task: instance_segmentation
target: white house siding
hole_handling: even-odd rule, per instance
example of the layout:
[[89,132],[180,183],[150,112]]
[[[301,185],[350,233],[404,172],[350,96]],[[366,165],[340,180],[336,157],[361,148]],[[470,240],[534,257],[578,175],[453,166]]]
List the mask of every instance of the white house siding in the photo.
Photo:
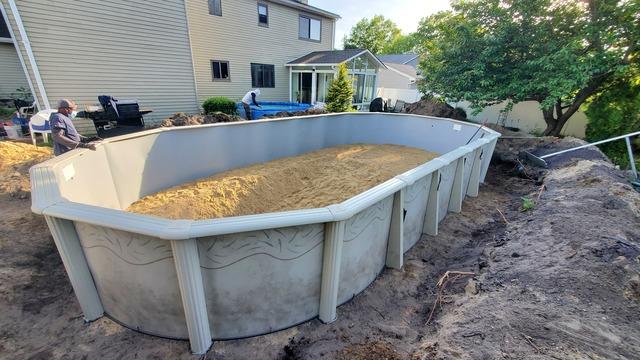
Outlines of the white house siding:
[[[300,40],[298,36],[298,18],[304,12],[267,1],[262,1],[268,5],[269,27],[258,26],[257,0],[222,0],[222,16],[209,15],[207,0],[186,0],[196,74],[199,103],[211,96],[225,96],[237,101],[252,87],[250,67],[251,63],[272,64],[275,68],[275,88],[261,88],[261,100],[289,100],[289,73],[286,63],[313,51],[332,50],[333,28],[333,20],[315,15],[305,14],[322,20],[321,33],[321,42]],[[211,60],[229,61],[230,81],[212,81]]]
[[28,89],[28,82],[19,61],[14,45],[11,43],[0,43],[0,98],[8,98],[17,89],[21,87]]
[[[141,107],[153,109],[153,113],[146,116],[148,124],[160,120],[176,112],[198,112],[184,1],[180,0],[156,0],[136,1],[116,0],[107,2],[94,0],[19,0],[17,6],[27,32],[50,104],[54,105],[61,98],[73,98],[80,104],[96,104],[98,95],[111,95],[117,98],[138,98]],[[15,34],[19,39],[19,32],[12,15],[7,0],[0,0],[9,15],[9,21]],[[30,65],[27,64],[35,87],[37,87]],[[24,58],[28,58],[22,47]]]
[[[502,126],[515,127],[527,132],[540,132],[545,129],[546,125],[541,111],[537,102],[529,101],[514,104],[512,111],[508,113],[504,123],[500,122]],[[475,121],[480,122],[498,123],[500,116],[500,111],[505,108],[505,103],[495,105],[484,108],[482,112],[477,115],[472,115],[472,111],[468,102],[461,102],[456,104],[452,102],[451,106],[458,106],[465,109],[469,118]],[[563,129],[561,134],[581,138],[585,138],[585,131],[588,120],[584,112],[578,110],[569,120]]]

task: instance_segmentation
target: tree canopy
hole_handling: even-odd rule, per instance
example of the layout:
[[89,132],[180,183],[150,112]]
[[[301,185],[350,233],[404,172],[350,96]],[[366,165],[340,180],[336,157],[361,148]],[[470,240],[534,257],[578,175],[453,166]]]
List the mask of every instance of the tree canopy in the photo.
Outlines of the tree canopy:
[[416,35],[419,40],[422,59],[420,66],[424,77],[421,87],[422,91],[436,93],[452,101],[467,100],[477,109],[507,100],[510,104],[530,100],[539,102],[547,125],[544,135],[558,135],[567,121],[587,99],[608,83],[625,72],[632,63],[638,61],[640,30],[640,3],[636,0],[590,0],[586,1],[556,0],[461,0],[452,2],[452,10],[438,13],[422,20]]
[[415,41],[413,35],[402,35],[400,30],[394,22],[381,15],[377,15],[370,19],[364,18],[357,22],[348,35],[344,37],[344,49],[355,48],[362,48],[367,49],[373,53],[378,55],[383,54],[402,53],[411,52],[415,45]]

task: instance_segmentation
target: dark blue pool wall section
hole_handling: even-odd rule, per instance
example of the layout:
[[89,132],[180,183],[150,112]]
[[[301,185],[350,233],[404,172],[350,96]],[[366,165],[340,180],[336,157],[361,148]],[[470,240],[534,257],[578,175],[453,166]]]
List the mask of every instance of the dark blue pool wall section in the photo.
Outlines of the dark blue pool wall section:
[[[309,104],[301,103],[281,102],[277,102],[259,101],[259,103],[262,107],[262,110],[254,105],[250,105],[253,113],[253,120],[259,119],[267,115],[274,115],[279,112],[285,111],[290,112],[301,111],[305,111],[312,106]],[[238,113],[241,117],[246,119],[246,114],[241,102],[237,102],[237,107]]]

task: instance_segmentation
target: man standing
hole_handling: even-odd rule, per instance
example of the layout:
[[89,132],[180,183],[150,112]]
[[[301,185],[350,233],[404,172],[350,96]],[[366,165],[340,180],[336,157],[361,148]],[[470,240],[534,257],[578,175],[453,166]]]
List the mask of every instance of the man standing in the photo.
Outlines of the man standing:
[[251,120],[253,119],[252,115],[252,111],[250,105],[252,103],[256,106],[260,108],[263,108],[256,102],[256,97],[260,95],[260,90],[258,89],[254,89],[256,90],[252,90],[245,94],[245,95],[242,99],[242,103],[246,114],[246,118],[247,120]]
[[96,150],[96,146],[89,142],[96,139],[94,138],[86,138],[78,133],[71,119],[72,112],[76,110],[77,106],[73,101],[66,99],[61,99],[58,104],[58,112],[50,115],[50,122],[52,137],[54,144],[54,155],[57,156],[67,152],[76,148],[87,148],[92,150]]

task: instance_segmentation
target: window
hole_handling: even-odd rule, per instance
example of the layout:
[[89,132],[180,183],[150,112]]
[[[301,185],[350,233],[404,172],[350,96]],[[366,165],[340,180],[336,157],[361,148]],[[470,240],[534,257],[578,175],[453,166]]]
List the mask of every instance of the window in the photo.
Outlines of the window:
[[267,5],[262,3],[258,3],[258,24],[264,26],[268,26],[268,9]]
[[212,68],[212,75],[213,81],[230,81],[229,72],[229,62],[227,61],[211,60]]
[[275,74],[274,65],[262,64],[251,63],[251,67],[252,87],[261,88],[275,88]]
[[222,0],[208,0],[209,14],[213,15],[222,16],[221,3]]
[[318,19],[316,19],[305,16],[300,15],[299,20],[299,38],[317,41],[320,41],[321,25],[321,21]]

